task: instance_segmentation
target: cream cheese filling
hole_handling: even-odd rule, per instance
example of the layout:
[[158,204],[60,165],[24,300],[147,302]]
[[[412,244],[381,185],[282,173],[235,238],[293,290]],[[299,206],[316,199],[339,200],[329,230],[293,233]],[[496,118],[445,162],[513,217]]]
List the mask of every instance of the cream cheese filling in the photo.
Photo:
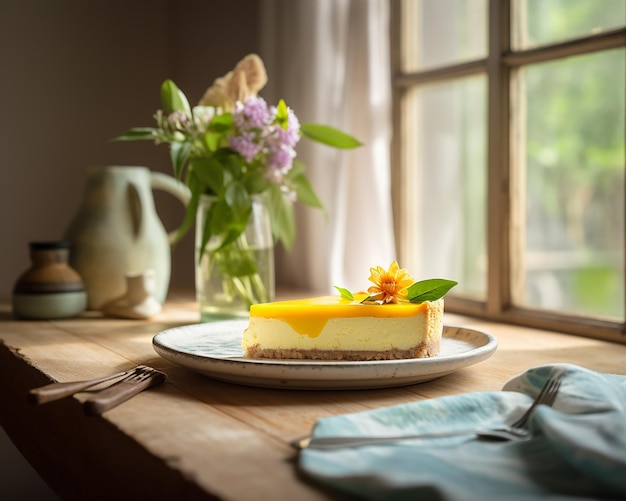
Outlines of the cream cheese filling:
[[427,315],[421,314],[413,317],[385,318],[364,317],[352,318],[329,318],[317,336],[296,332],[287,321],[276,319],[251,316],[250,325],[243,335],[243,349],[260,343],[263,348],[280,349],[356,350],[369,350],[382,351],[394,349],[410,349],[425,340],[437,335],[437,325],[428,326]]

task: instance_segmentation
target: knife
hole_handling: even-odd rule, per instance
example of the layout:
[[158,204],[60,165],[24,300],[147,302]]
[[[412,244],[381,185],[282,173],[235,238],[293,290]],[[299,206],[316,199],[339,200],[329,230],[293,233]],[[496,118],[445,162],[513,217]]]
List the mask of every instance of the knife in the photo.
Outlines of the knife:
[[[433,432],[418,434],[391,436],[380,436],[324,437],[313,437],[309,436],[298,439],[291,442],[292,447],[299,450],[307,449],[316,449],[325,450],[356,447],[397,442],[407,440],[422,439],[445,438],[466,435],[476,434],[476,430],[449,430],[451,431]],[[501,438],[510,438],[508,435],[505,437],[504,434]]]

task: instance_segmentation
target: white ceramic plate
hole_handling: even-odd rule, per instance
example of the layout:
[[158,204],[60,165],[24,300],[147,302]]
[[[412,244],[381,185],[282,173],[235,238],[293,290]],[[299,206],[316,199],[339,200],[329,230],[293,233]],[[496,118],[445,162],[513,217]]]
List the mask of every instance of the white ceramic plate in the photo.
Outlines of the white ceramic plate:
[[279,360],[243,358],[241,346],[242,334],[248,324],[248,320],[233,320],[210,323],[197,324],[169,329],[156,334],[153,339],[153,347],[160,356],[175,363],[222,381],[253,386],[293,389],[369,389],[409,385],[434,379],[487,359],[496,349],[498,343],[492,335],[471,329],[445,326],[440,353],[432,358],[359,362],[349,361]]

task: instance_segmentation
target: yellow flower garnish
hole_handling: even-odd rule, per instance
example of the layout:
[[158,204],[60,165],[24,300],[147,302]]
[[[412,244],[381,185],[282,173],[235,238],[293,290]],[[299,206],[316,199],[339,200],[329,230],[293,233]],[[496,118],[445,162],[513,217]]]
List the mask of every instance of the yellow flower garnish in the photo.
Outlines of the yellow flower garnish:
[[394,260],[390,265],[388,271],[378,265],[376,268],[370,268],[371,275],[368,279],[375,285],[368,288],[368,293],[370,293],[369,301],[382,301],[383,304],[393,303],[397,303],[402,300],[406,299],[408,292],[407,288],[413,284],[413,280],[408,274],[407,270],[399,268],[398,263]]
[[[369,294],[365,299],[359,299],[360,303],[393,304],[397,304],[401,302],[419,303],[427,301],[435,301],[443,297],[453,287],[459,283],[451,280],[437,278],[424,280],[413,283],[413,280],[405,269],[400,269],[398,263],[394,260],[387,271],[379,266],[370,269],[371,275],[368,279],[375,284],[367,290]],[[346,288],[334,286],[345,300],[356,301],[354,294]]]

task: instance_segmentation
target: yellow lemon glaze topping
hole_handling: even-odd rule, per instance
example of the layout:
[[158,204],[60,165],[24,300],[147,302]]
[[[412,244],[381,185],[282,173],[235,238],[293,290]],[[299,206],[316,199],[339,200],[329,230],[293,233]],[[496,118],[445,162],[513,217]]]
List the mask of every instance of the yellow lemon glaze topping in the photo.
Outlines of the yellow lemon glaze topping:
[[361,317],[392,318],[412,317],[426,310],[427,306],[425,303],[406,303],[382,305],[376,304],[360,304],[367,294],[355,294],[355,301],[351,301],[340,296],[327,296],[314,298],[268,303],[255,304],[250,307],[250,317],[262,317],[282,320],[289,324],[294,331],[312,337],[318,337],[330,318],[357,318]]

